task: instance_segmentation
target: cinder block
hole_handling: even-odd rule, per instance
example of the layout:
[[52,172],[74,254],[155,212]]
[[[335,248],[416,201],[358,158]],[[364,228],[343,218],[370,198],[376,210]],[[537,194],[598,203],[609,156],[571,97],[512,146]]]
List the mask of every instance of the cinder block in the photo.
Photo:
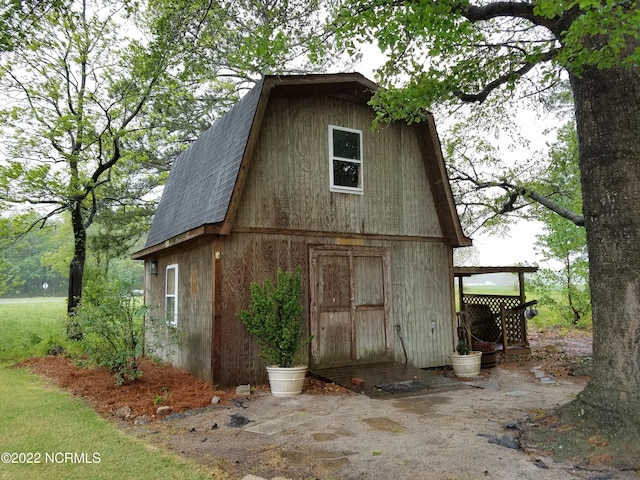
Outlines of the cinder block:
[[250,384],[246,384],[248,385],[240,385],[236,387],[236,394],[239,395],[250,395],[251,391],[250,386]]

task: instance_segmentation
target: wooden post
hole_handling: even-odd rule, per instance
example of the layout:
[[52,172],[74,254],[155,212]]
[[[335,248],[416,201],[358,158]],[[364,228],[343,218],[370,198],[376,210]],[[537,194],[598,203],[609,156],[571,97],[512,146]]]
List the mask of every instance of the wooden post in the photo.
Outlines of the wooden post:
[[505,311],[504,302],[501,302],[500,307],[501,324],[502,328],[503,352],[505,354],[507,354],[508,348],[508,343],[506,327],[506,315]]
[[[521,329],[521,337],[526,348],[529,345],[527,335],[527,321],[524,315],[524,310],[520,310],[519,314]],[[520,303],[522,304],[526,303],[525,286],[524,272],[521,271],[517,274],[519,275]]]

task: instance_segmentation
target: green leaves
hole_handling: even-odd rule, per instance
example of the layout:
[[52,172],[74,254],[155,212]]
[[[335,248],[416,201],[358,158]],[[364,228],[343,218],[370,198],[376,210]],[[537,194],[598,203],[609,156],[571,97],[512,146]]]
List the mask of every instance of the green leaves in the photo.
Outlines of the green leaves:
[[[620,2],[613,0],[576,0],[570,1],[542,0],[536,3],[535,10],[536,14],[549,19],[566,19],[571,21],[565,22],[569,26],[559,33],[562,45],[562,49],[557,58],[558,63],[577,75],[581,75],[584,69],[590,67],[605,69],[618,65],[640,65],[640,49],[629,46],[637,43],[640,36],[640,11],[637,7],[637,1]],[[635,42],[628,41],[635,38]]]
[[73,321],[81,334],[80,342],[83,349],[97,365],[109,368],[116,376],[116,385],[135,380],[143,375],[138,366],[144,351],[144,320],[146,309],[133,295],[133,284],[128,281],[116,279],[97,279],[88,283],[83,299],[73,317]]
[[339,54],[326,31],[326,18],[325,3],[317,0],[300,0],[285,2],[266,2],[259,0],[241,0],[230,2],[219,2],[176,0],[154,0],[150,2],[149,15],[152,27],[156,34],[166,38],[180,36],[182,68],[190,72],[209,72],[210,78],[227,79],[235,83],[250,84],[264,74],[275,74],[324,70],[338,58]]
[[623,2],[592,0],[538,0],[533,6],[526,2],[471,2],[456,0],[437,2],[426,0],[411,2],[346,0],[336,13],[334,24],[340,44],[353,53],[361,43],[374,42],[389,59],[378,72],[378,80],[386,89],[377,94],[373,102],[380,118],[420,121],[420,109],[432,109],[437,105],[456,105],[461,101],[484,102],[489,94],[507,99],[517,88],[534,91],[533,85],[519,81],[525,75],[531,77],[540,90],[556,81],[558,68],[565,68],[578,75],[587,67],[608,68],[619,64],[640,65],[640,49],[634,49],[640,34],[640,12],[635,1]]
[[303,309],[301,301],[301,274],[278,270],[276,287],[267,279],[262,286],[254,282],[250,284],[251,299],[248,309],[241,312],[239,316],[251,334],[255,336],[258,343],[261,348],[261,357],[280,367],[292,367],[297,353],[301,347],[309,343],[311,338],[302,341],[300,337],[303,326]]
[[[568,325],[589,325],[591,307],[590,300],[586,230],[539,206],[535,210],[534,217],[543,222],[543,231],[537,236],[536,247],[546,261],[554,266],[541,269],[532,285],[541,295],[541,303],[548,305]],[[574,123],[570,122],[559,130],[557,141],[551,147],[550,161],[545,174],[545,185],[540,185],[540,190],[564,207],[578,212],[582,212],[582,195],[578,162],[577,136]]]

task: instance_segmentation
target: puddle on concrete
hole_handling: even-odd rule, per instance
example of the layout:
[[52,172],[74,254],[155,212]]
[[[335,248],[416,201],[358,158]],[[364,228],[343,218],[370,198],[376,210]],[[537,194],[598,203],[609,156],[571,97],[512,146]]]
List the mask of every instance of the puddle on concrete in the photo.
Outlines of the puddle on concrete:
[[395,433],[400,433],[406,430],[406,427],[397,422],[390,419],[386,417],[376,417],[372,418],[366,418],[362,420],[368,424],[371,428],[382,431],[394,432]]
[[408,413],[421,414],[425,414],[431,411],[436,406],[450,403],[450,398],[434,395],[423,396],[399,399],[393,402],[393,406]]
[[307,450],[304,452],[282,451],[282,456],[289,464],[294,463],[298,466],[301,471],[307,471],[311,470],[316,477],[329,477],[336,472],[340,471],[348,465],[349,461],[346,455],[352,455],[354,452],[332,452]]
[[338,429],[334,429],[334,433],[339,436],[346,437],[354,437],[357,435],[352,432],[346,429],[342,428],[336,428]]

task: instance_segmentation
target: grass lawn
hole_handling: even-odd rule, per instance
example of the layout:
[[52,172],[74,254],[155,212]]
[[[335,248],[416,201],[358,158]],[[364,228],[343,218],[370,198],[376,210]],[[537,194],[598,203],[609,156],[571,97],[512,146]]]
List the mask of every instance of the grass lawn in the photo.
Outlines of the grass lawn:
[[182,459],[170,453],[145,445],[142,441],[128,436],[95,412],[80,400],[55,388],[42,378],[12,364],[35,355],[45,355],[49,346],[64,342],[65,333],[66,303],[64,298],[39,298],[35,299],[0,299],[0,479],[128,479],[211,479],[212,475],[205,467]]
[[[138,440],[128,436],[88,407],[82,401],[52,387],[44,380],[23,369],[4,365],[0,367],[0,398],[2,402],[0,413],[0,479],[129,479],[212,479],[211,474],[204,467],[171,454],[148,446]],[[10,463],[12,452],[17,463]],[[21,463],[29,460],[40,463]]]

